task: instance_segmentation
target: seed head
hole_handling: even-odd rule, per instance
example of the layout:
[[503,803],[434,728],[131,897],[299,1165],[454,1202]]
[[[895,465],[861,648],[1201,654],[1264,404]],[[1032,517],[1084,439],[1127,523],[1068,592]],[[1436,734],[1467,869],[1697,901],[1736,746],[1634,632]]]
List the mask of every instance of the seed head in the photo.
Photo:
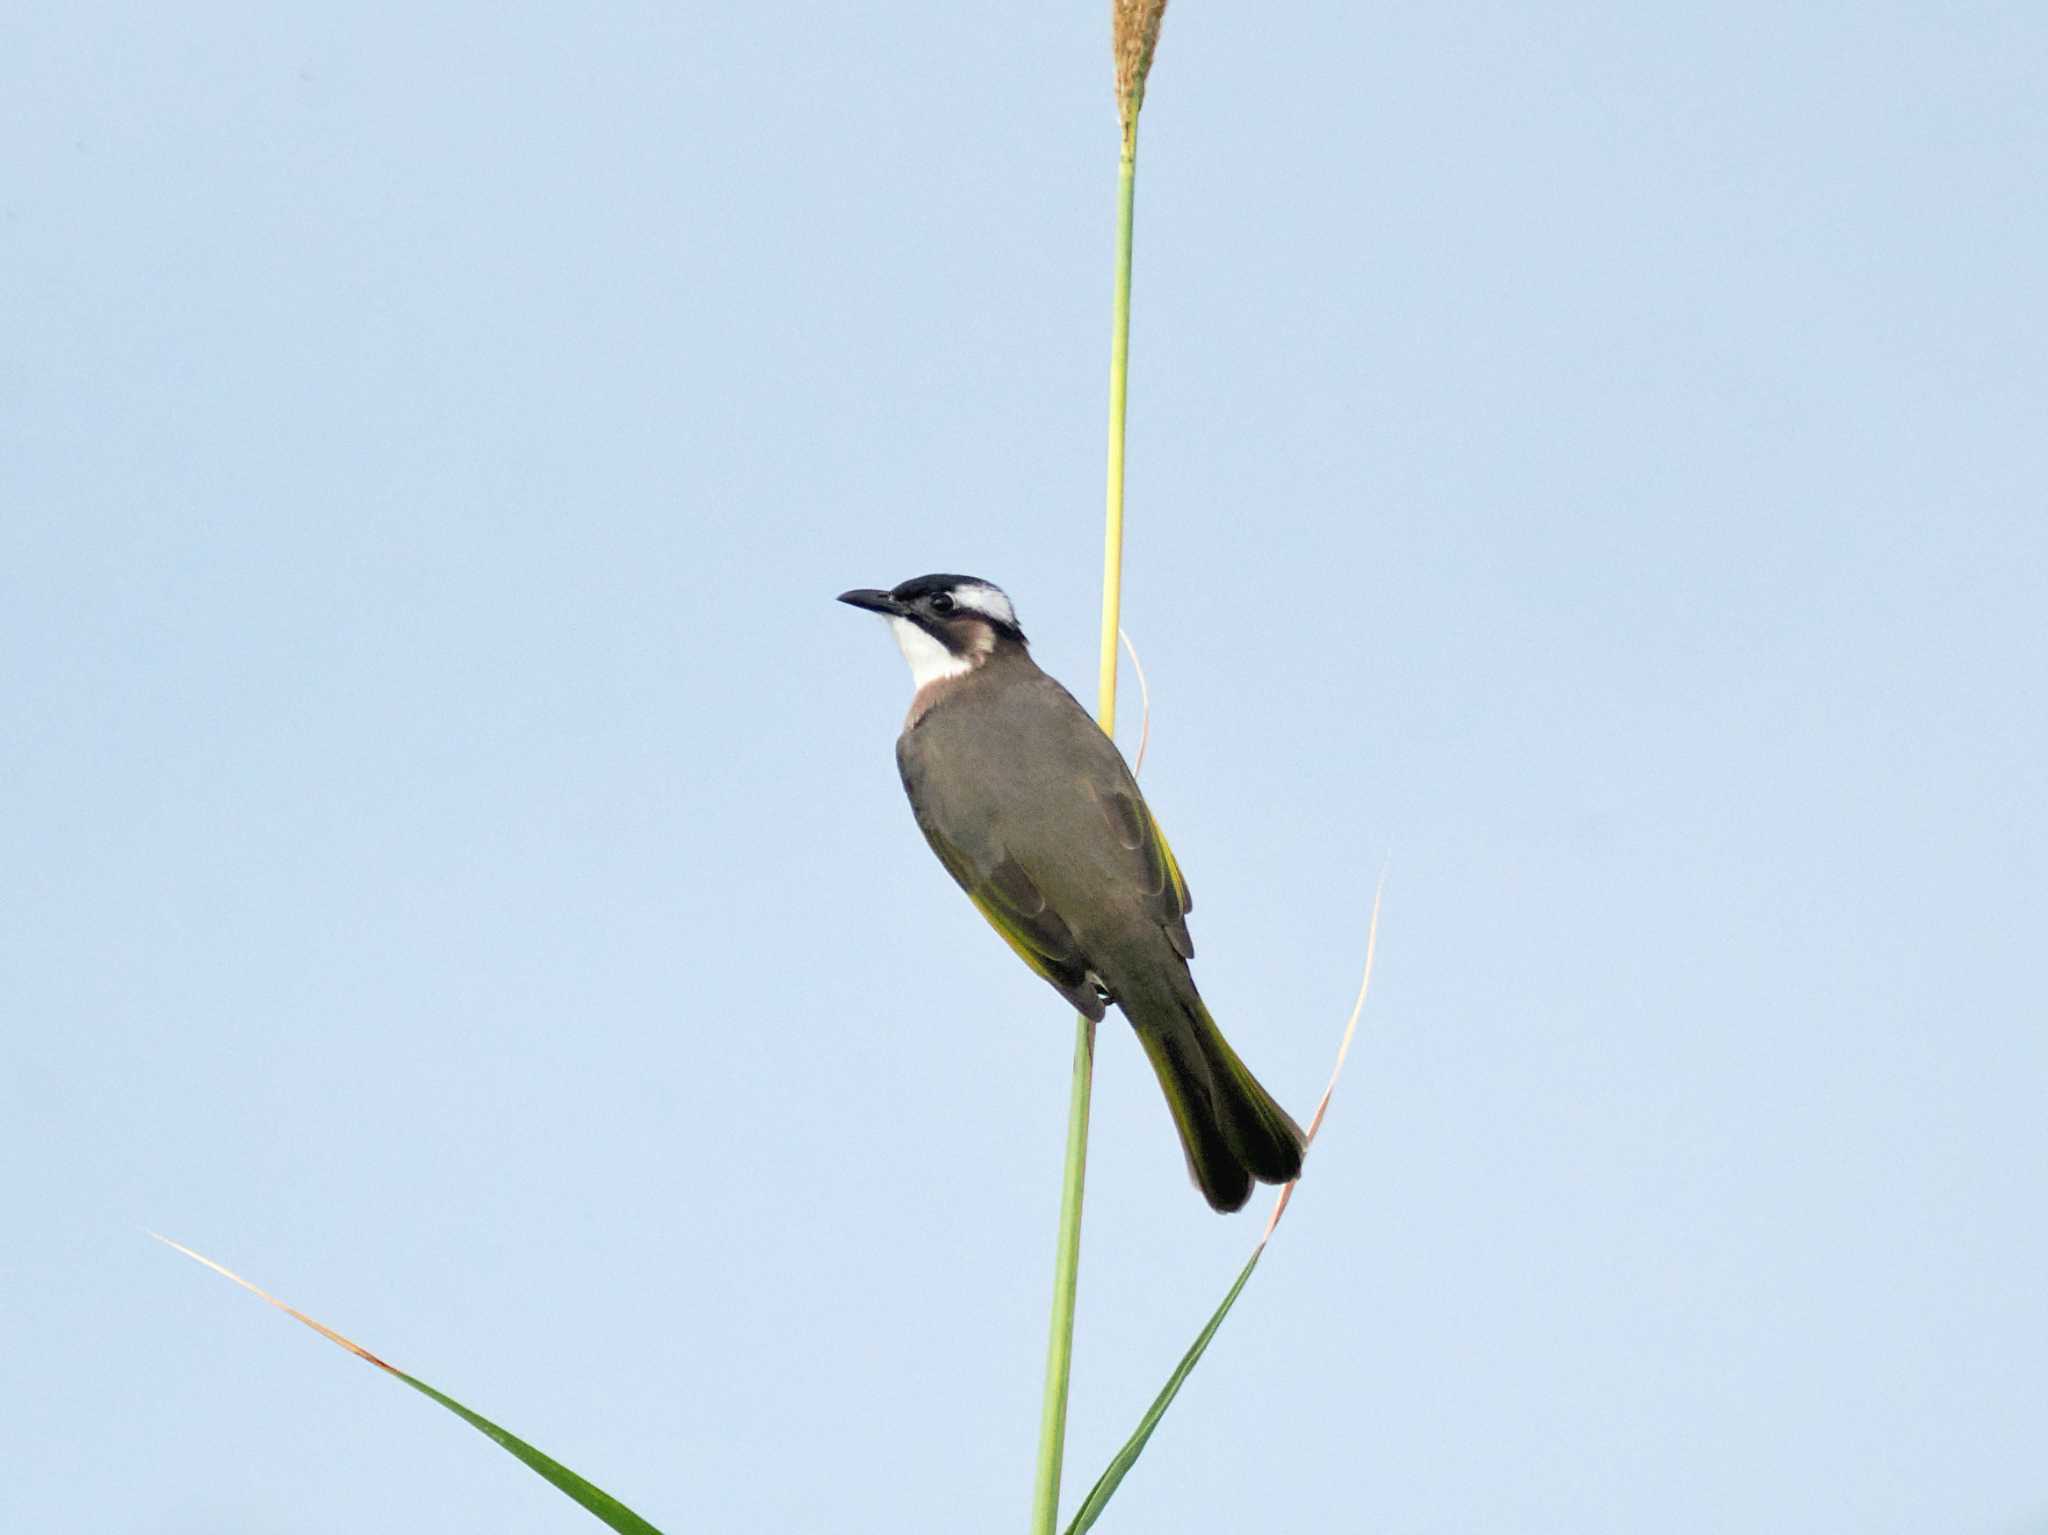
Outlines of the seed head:
[[1114,62],[1120,115],[1127,132],[1134,124],[1142,104],[1146,79],[1153,61],[1167,0],[1111,0],[1112,8]]

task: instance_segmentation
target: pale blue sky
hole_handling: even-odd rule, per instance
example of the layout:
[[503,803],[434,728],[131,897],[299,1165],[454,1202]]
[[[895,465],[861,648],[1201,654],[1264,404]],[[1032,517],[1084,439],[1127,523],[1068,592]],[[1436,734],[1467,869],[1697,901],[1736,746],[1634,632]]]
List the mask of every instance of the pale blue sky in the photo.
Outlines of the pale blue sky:
[[[6,1529],[164,1532],[571,1531],[597,1526],[467,1429],[140,1236],[153,1226],[215,1255],[551,1450],[670,1530],[1016,1530],[1029,1496],[1071,1030],[1055,998],[987,934],[915,835],[890,758],[908,680],[883,631],[832,595],[946,568],[1006,585],[1046,665],[1085,694],[1093,669],[1114,122],[1102,4],[1066,6],[46,7],[0,26],[0,794],[0,1150],[13,1186],[0,1265]],[[2042,1002],[2048,415],[2048,20],[2037,6],[1212,6],[1172,10],[1148,106],[1140,188],[1127,614],[1156,695],[1148,789],[1196,890],[1197,975],[1220,1021],[1285,1102],[1313,1104],[1356,979],[1373,876],[1391,867],[1377,988],[1338,1107],[1281,1239],[1103,1528],[1995,1532],[2048,1529],[2048,1013]],[[1215,1218],[1192,1191],[1141,1056],[1117,1023],[1103,1034],[1068,1498],[1089,1481],[1229,1281],[1263,1217]]]

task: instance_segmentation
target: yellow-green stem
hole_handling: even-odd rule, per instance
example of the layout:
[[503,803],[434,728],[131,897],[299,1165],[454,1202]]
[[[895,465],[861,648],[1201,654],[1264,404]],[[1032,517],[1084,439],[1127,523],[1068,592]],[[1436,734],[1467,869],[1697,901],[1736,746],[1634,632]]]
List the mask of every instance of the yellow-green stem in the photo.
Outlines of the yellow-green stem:
[[[1082,1015],[1077,1022],[1052,1312],[1031,1527],[1032,1535],[1050,1535],[1056,1529],[1070,1376],[1096,1025]],[[1126,410],[1136,142],[1136,111],[1124,126],[1118,189],[1109,402],[1103,594],[1098,683],[1098,719],[1105,732],[1114,733],[1120,615]]]
[[1098,668],[1098,717],[1105,732],[1114,733],[1116,704],[1124,507],[1125,429],[1128,371],[1131,273],[1137,119],[1134,115],[1124,129],[1119,174],[1110,371],[1103,595]]

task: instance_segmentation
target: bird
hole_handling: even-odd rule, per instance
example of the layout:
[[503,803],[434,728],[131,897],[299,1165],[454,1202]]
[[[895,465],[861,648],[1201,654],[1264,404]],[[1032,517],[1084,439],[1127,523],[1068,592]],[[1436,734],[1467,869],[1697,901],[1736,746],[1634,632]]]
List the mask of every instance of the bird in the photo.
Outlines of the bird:
[[1186,919],[1192,905],[1186,878],[1116,745],[1060,683],[1037,666],[1008,595],[989,580],[937,572],[885,589],[861,588],[840,593],[839,601],[886,618],[912,674],[914,694],[895,752],[915,820],[941,864],[1020,959],[1081,1013],[1098,1023],[1114,1003],[1130,1023],[1166,1098],[1194,1184],[1219,1213],[1242,1209],[1257,1182],[1285,1184],[1299,1177],[1305,1148],[1302,1132],[1230,1047],[1196,989],[1188,964],[1195,954]]

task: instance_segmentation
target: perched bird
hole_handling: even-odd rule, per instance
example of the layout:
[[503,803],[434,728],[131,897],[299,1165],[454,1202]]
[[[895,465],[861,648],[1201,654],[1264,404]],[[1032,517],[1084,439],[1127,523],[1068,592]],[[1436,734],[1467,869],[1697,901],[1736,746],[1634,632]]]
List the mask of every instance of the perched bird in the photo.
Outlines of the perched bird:
[[1175,860],[1118,749],[1064,687],[1036,666],[1008,596],[991,583],[953,573],[909,579],[892,590],[852,589],[837,600],[885,616],[912,671],[915,694],[897,746],[898,768],[918,824],[940,861],[1020,958],[1091,1020],[1114,1001],[1132,1024],[1164,1090],[1194,1181],[1214,1209],[1233,1212],[1247,1202],[1255,1180],[1281,1184],[1299,1176],[1304,1146],[1301,1131],[1246,1068],[1213,1022],[1190,977],[1189,892]]

